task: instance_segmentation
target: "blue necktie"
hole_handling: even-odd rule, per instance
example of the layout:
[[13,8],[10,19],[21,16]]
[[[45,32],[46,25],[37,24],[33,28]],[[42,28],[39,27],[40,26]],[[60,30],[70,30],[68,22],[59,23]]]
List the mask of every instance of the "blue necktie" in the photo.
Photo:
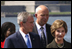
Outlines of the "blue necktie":
[[26,42],[28,48],[32,48],[30,43],[28,35],[26,35],[27,40],[27,44]]

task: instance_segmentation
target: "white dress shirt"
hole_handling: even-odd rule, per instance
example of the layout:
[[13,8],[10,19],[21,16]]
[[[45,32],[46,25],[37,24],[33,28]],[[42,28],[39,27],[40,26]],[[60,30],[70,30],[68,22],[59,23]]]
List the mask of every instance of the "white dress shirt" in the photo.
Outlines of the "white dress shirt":
[[[26,34],[19,29],[20,32],[26,44],[27,41],[27,38],[25,36]],[[32,48],[32,45],[29,33],[28,34],[31,46]]]
[[[36,22],[36,25],[38,33],[41,39],[41,28],[40,30],[41,26]],[[47,41],[46,29],[46,25],[42,26],[44,29],[44,33]]]

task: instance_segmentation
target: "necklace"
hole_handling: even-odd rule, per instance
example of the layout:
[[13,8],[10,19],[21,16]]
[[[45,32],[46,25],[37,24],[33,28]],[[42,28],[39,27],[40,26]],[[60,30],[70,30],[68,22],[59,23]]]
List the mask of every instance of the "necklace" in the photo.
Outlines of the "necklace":
[[64,47],[64,43],[62,44],[58,44],[56,45],[60,48],[63,48]]

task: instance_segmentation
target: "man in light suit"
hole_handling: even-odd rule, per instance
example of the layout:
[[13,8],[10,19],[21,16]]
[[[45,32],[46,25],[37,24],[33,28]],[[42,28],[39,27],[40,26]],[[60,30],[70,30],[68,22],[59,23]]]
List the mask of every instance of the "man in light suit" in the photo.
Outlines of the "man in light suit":
[[[49,12],[48,8],[44,5],[41,5],[37,7],[36,10],[35,16],[37,19],[35,23],[34,24],[33,32],[38,34],[40,37],[41,39],[41,32],[40,27],[44,27],[44,32],[46,39],[46,45],[45,46],[50,43],[53,39],[55,37],[52,37],[50,30],[51,25],[49,24],[47,24],[47,23],[49,16]],[[41,46],[44,48],[46,47]]]
[[40,39],[39,35],[38,35],[34,33],[32,33],[33,25],[34,27],[33,21],[34,23],[33,15],[29,14],[31,13],[26,12],[22,12],[18,14],[17,21],[20,27],[18,31],[7,38],[6,37],[4,48],[28,48],[27,43],[26,45],[27,40],[26,42],[26,36],[24,35],[28,35],[29,36],[29,40],[30,42],[31,48],[41,48],[40,43],[41,45],[40,40]]

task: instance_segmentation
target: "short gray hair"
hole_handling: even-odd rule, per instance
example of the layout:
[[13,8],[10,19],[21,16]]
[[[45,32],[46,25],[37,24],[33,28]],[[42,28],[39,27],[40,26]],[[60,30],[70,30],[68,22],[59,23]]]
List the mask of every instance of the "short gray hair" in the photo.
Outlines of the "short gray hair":
[[20,22],[26,23],[27,19],[29,16],[33,17],[33,15],[27,12],[20,12],[17,17],[17,22],[20,26]]

